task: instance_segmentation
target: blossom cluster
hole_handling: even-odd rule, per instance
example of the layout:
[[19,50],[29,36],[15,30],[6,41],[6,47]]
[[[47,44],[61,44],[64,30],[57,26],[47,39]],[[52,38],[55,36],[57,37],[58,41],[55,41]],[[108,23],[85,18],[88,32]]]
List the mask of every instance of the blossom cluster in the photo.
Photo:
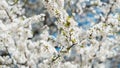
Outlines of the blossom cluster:
[[[119,61],[120,43],[119,44],[120,38],[120,1],[118,0],[33,0],[12,0],[2,0],[0,3],[0,67],[3,68],[103,68],[120,67]],[[113,66],[113,63],[117,63],[115,64]]]

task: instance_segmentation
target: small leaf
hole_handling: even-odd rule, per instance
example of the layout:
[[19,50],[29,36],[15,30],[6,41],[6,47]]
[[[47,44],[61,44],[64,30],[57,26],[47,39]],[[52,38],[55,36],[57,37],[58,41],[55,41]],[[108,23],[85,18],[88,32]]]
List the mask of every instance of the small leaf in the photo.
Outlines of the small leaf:
[[66,35],[65,31],[63,31],[62,29],[62,33],[65,37]]
[[71,29],[70,32],[73,32],[74,30],[75,29]]
[[107,24],[105,23],[103,23],[103,26],[107,26]]
[[68,15],[65,25],[65,27],[69,27],[71,24],[69,21],[71,17],[69,16]]
[[55,10],[56,15],[59,15],[59,11],[57,10]]
[[75,43],[77,41],[75,39],[71,39],[72,43]]
[[67,20],[70,20],[71,17],[69,16],[68,15]]
[[79,47],[84,48],[83,44],[82,46]]
[[65,27],[69,27],[70,26],[70,22],[67,21],[65,24]]

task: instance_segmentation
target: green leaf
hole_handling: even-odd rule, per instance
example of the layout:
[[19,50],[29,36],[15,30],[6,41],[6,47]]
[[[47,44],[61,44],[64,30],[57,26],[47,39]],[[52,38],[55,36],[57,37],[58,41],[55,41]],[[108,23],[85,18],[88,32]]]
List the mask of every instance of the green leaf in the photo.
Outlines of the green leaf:
[[75,39],[71,39],[72,43],[75,43],[77,41]]
[[70,26],[70,22],[67,21],[65,24],[65,27],[69,27]]
[[66,21],[64,25],[66,26],[64,27],[69,27],[71,24],[69,21],[71,17],[69,16],[68,16]]

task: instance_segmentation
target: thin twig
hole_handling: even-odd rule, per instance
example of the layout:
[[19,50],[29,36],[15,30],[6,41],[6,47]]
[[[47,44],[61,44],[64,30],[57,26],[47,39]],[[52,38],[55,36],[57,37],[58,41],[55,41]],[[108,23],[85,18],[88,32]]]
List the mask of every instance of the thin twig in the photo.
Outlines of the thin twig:
[[3,4],[2,6],[10,20],[10,22],[13,22],[13,20],[11,16],[10,16],[8,12],[4,7]]

